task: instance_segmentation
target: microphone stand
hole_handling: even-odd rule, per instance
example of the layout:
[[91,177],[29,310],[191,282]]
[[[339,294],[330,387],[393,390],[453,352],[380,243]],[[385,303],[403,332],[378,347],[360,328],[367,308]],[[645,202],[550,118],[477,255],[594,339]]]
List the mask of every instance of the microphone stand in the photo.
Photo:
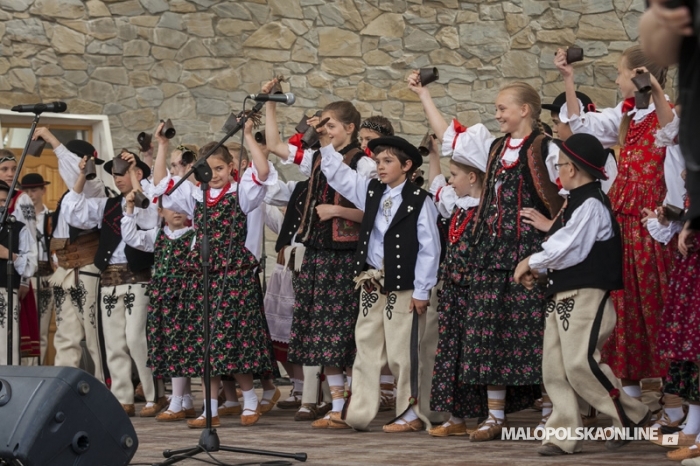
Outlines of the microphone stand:
[[[212,428],[211,392],[210,331],[209,271],[210,265],[209,259],[208,212],[207,200],[208,184],[212,177],[212,172],[206,160],[232,136],[243,128],[247,120],[247,116],[242,112],[240,119],[216,145],[206,154],[195,162],[191,169],[165,194],[169,195],[173,192],[193,174],[199,183],[202,190],[203,210],[202,239],[199,246],[202,263],[203,279],[203,315],[205,350],[204,359],[204,371],[205,415],[206,425],[196,446],[174,450],[167,449],[163,451],[163,456],[167,459],[163,462],[152,466],[162,466],[171,465],[203,453],[223,451],[294,459],[301,462],[305,462],[307,458],[306,453],[289,453],[232,447],[220,445],[220,441],[216,429]],[[253,109],[251,113],[257,113],[262,109],[263,103],[259,102]]]
[[31,125],[27,141],[21,156],[7,196],[5,206],[0,214],[0,229],[7,228],[8,238],[8,242],[7,247],[8,251],[7,268],[7,280],[6,284],[8,316],[7,321],[7,366],[13,365],[13,340],[15,336],[13,331],[14,309],[13,283],[14,267],[14,263],[12,259],[13,253],[13,225],[15,221],[15,217],[9,214],[9,206],[15,193],[18,180],[25,161],[34,131],[39,121],[42,110],[37,109]]

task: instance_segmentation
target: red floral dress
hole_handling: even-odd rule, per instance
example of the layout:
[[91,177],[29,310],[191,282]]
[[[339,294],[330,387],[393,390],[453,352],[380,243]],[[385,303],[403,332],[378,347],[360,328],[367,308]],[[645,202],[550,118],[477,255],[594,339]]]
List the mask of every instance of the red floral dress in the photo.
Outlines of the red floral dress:
[[655,133],[659,128],[656,112],[652,112],[639,122],[631,121],[625,144],[620,153],[617,176],[608,194],[615,214],[621,228],[623,241],[623,270],[624,290],[611,292],[617,315],[617,325],[604,347],[601,360],[610,366],[618,378],[637,380],[644,378],[663,377],[667,372],[667,362],[660,356],[657,341],[672,262],[672,255],[669,247],[655,241],[641,222],[643,207],[654,209],[663,202],[666,192],[664,177],[664,161],[667,150],[654,146]]

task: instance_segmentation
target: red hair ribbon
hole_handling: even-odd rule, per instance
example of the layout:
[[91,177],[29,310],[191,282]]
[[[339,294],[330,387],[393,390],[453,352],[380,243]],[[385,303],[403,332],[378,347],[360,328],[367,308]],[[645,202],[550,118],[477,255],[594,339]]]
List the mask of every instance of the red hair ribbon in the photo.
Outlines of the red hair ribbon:
[[627,113],[635,108],[635,101],[634,97],[631,97],[624,100],[622,106],[621,111],[623,115]]
[[597,111],[596,107],[594,103],[589,103],[586,107],[586,112],[589,112],[594,113]]
[[302,141],[303,133],[296,133],[289,139],[288,143],[298,148],[294,156],[293,162],[298,165],[302,163],[304,151],[302,147]]
[[453,124],[455,132],[456,133],[452,144],[452,149],[454,149],[456,145],[457,137],[458,139],[459,134],[463,133],[467,131],[467,127],[463,126],[457,119],[453,119]]
[[237,169],[233,169],[232,174],[234,182],[238,182],[239,180],[239,173]]
[[364,151],[365,153],[368,157],[372,157],[372,153],[368,146],[367,146]]

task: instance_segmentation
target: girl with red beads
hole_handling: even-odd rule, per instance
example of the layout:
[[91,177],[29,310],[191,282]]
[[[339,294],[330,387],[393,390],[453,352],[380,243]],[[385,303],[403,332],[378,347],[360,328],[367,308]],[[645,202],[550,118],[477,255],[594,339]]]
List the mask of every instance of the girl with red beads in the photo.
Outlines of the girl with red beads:
[[[607,147],[621,145],[618,163],[618,174],[608,194],[617,220],[620,224],[623,241],[623,269],[624,290],[611,292],[617,315],[617,324],[603,351],[602,359],[622,381],[624,390],[632,397],[641,398],[640,379],[663,377],[667,370],[666,363],[659,355],[657,342],[672,256],[669,247],[655,241],[641,222],[644,208],[654,209],[663,202],[667,190],[664,180],[664,164],[667,148],[655,146],[655,133],[673,120],[674,112],[663,91],[667,70],[652,63],[643,53],[640,46],[634,46],[624,51],[619,62],[617,83],[624,98],[615,108],[581,114],[576,100],[573,67],[566,63],[566,52],[560,49],[554,61],[564,79],[568,103],[561,108],[560,119],[568,122],[573,133],[588,133],[598,138]],[[646,109],[636,108],[634,95],[636,88],[632,80],[638,73],[647,71],[651,73],[652,101]]]
[[518,81],[502,88],[495,102],[495,118],[505,136],[496,139],[482,123],[466,128],[455,120],[448,126],[432,100],[427,89],[420,86],[416,73],[409,78],[409,87],[420,97],[432,129],[442,141],[442,155],[488,157],[483,192],[471,226],[462,233],[470,235],[470,251],[466,260],[468,295],[465,299],[464,333],[460,366],[457,377],[464,390],[461,395],[462,417],[488,417],[470,436],[471,442],[497,439],[506,423],[505,412],[515,412],[531,406],[541,382],[542,346],[545,307],[544,290],[537,287],[530,291],[512,279],[517,262],[540,248],[545,236],[521,218],[522,208],[533,207],[551,220],[561,207],[564,199],[558,195],[556,162],[559,150],[543,132],[540,125],[541,99],[533,87]]

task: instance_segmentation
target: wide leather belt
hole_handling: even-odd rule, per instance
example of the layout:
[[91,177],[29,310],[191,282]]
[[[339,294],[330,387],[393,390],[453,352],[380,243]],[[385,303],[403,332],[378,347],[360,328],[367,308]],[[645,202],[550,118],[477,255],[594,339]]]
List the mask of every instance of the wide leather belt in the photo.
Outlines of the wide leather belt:
[[60,266],[66,269],[72,269],[79,268],[94,263],[94,258],[99,245],[99,232],[92,232],[87,234],[79,236],[75,242],[71,243],[66,239],[52,239],[50,245],[51,250],[55,251]]
[[137,272],[131,272],[126,264],[117,264],[115,265],[110,265],[101,273],[101,287],[108,287],[121,285],[141,283],[150,281],[151,276],[151,272],[150,268]]

